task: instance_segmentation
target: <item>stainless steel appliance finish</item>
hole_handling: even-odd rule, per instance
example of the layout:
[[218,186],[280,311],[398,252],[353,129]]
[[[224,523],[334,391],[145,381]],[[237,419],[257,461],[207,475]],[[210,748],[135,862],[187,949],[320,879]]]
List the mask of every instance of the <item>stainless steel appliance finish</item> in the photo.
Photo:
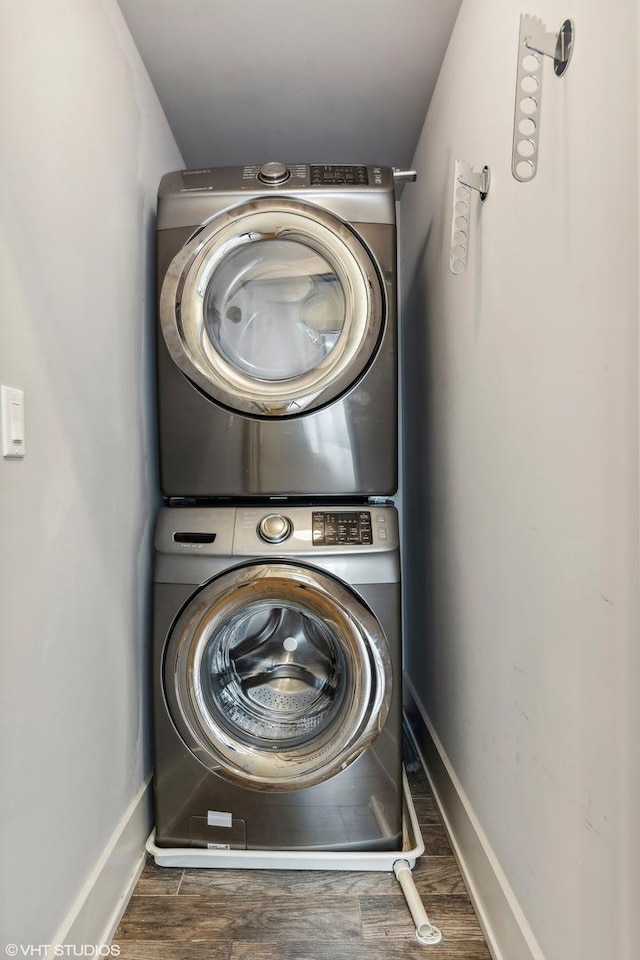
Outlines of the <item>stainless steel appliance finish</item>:
[[347,165],[289,165],[273,162],[262,166],[186,171],[167,174],[161,182],[158,204],[158,394],[161,484],[166,497],[363,496],[392,494],[397,486],[396,240],[393,172],[387,168]]
[[[400,575],[396,511],[389,506],[284,506],[281,518],[262,507],[171,507],[162,509],[157,526],[154,595],[154,704],[156,841],[159,846],[291,850],[397,850],[401,844],[400,661]],[[263,539],[264,523],[283,539],[273,544]]]

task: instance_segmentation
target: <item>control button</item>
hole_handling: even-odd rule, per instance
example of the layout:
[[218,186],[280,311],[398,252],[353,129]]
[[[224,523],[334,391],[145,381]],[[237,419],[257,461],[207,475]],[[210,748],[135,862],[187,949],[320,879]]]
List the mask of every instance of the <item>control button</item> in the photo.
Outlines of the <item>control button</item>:
[[265,183],[276,185],[286,182],[291,176],[290,172],[285,164],[278,162],[268,162],[260,167],[257,178]]
[[284,541],[291,535],[293,527],[289,518],[278,514],[271,514],[263,517],[258,526],[257,531],[261,539],[268,543],[279,543]]
[[378,539],[382,540],[386,540],[387,538],[387,530],[385,529],[382,529],[378,530]]
[[386,523],[386,517],[383,515],[377,515],[375,520],[379,523]]

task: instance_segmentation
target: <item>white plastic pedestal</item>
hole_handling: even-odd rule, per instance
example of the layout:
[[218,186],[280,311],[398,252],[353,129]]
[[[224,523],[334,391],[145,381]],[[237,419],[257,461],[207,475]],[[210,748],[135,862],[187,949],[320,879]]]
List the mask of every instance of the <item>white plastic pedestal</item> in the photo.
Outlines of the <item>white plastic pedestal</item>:
[[399,882],[416,926],[416,940],[425,945],[436,945],[442,938],[441,932],[429,920],[416,889],[411,872],[417,859],[424,851],[424,844],[406,777],[403,772],[403,850],[366,852],[348,851],[283,851],[191,848],[165,848],[156,846],[154,832],[147,841],[146,848],[159,866],[178,868],[276,869],[301,870],[394,872]]

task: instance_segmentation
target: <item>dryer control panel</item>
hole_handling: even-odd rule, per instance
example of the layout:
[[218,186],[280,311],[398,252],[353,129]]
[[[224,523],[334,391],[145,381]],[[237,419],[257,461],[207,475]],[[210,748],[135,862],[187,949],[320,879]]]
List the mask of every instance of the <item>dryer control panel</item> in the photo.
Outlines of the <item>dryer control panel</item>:
[[390,169],[380,166],[355,165],[351,164],[293,164],[289,165],[278,162],[269,162],[261,166],[253,165],[242,167],[242,179],[245,184],[257,180],[267,185],[280,186],[290,180],[290,186],[323,187],[377,187],[388,186],[392,180]]
[[[312,186],[329,185],[341,185],[348,184],[365,186],[369,184],[368,168],[364,166],[342,165],[310,165],[310,181]],[[382,183],[382,169],[373,167],[372,176],[376,183]]]
[[255,164],[241,167],[205,168],[180,171],[174,174],[166,175],[161,186],[160,197],[173,193],[185,194],[192,193],[223,193],[252,190],[259,190],[263,195],[265,187],[279,190],[285,186],[287,193],[303,188],[382,188],[393,190],[393,171],[388,167],[372,165],[340,164],[286,164],[275,160],[261,165]]
[[286,197],[317,204],[350,223],[395,224],[395,182],[393,169],[385,165],[357,164],[286,163],[275,159],[261,164],[191,169],[171,172],[163,176],[158,193],[158,230],[186,227],[195,228],[233,206],[255,198]]

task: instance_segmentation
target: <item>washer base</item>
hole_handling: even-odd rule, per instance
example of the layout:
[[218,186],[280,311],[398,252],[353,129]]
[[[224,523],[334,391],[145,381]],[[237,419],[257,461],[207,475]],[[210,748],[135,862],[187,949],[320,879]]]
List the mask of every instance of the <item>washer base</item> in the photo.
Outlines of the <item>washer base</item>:
[[406,777],[403,771],[403,850],[393,851],[358,852],[348,851],[288,851],[184,848],[162,848],[155,845],[155,831],[148,837],[146,848],[158,866],[181,868],[274,869],[365,871],[392,872],[394,864],[400,858],[407,861],[412,869],[417,859],[424,851],[424,844]]

